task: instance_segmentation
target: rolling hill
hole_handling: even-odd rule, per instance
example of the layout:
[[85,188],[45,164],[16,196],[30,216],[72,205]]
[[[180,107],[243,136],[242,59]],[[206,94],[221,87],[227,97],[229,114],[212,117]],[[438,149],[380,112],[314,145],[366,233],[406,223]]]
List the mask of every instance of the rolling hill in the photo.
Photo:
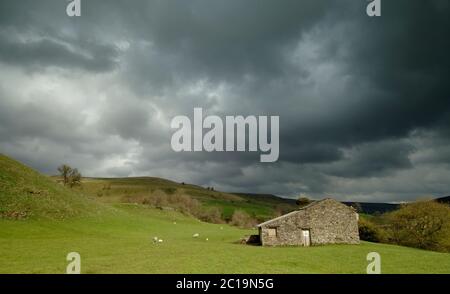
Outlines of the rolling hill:
[[[148,196],[186,195],[199,201],[203,207],[219,207],[225,219],[230,219],[235,210],[242,210],[260,220],[264,220],[273,216],[275,212],[274,203],[284,203],[282,199],[276,198],[271,201],[264,201],[229,193],[214,191],[195,185],[179,183],[164,179],[151,177],[123,178],[83,178],[81,187],[71,189],[64,187],[56,177],[50,177],[43,175],[28,167],[4,155],[0,155],[0,217],[14,219],[41,218],[49,218],[60,219],[100,213],[109,207],[102,204],[129,203],[136,203]],[[295,210],[295,205],[290,208]]]
[[[155,195],[165,196],[172,195],[187,195],[199,201],[206,207],[217,207],[221,210],[225,220],[229,220],[235,210],[243,210],[255,218],[259,221],[264,221],[280,214],[288,213],[298,208],[295,199],[284,198],[271,194],[263,194],[215,191],[196,185],[180,183],[160,178],[150,177],[139,177],[131,178],[83,178],[83,191],[87,191],[90,195],[97,195],[100,201],[111,203],[135,202],[140,203],[146,196]],[[392,211],[399,208],[399,204],[383,203],[353,202],[342,202],[350,206],[358,205],[362,214],[380,214]]]
[[[63,218],[88,213],[96,213],[104,207],[100,208],[99,203],[142,203],[146,197],[153,196],[165,197],[169,195],[186,195],[198,201],[206,208],[219,208],[225,220],[230,220],[233,213],[237,210],[244,211],[259,221],[264,221],[278,215],[297,209],[294,199],[282,198],[272,194],[232,193],[223,192],[191,184],[179,183],[165,179],[153,177],[107,178],[83,178],[81,188],[68,189],[59,184],[58,177],[47,177],[16,161],[0,154],[0,216],[16,218],[39,217]],[[363,214],[380,214],[398,209],[399,204],[381,203],[351,202],[343,202],[344,204],[353,206],[358,205]],[[437,199],[438,202],[450,203],[450,196]]]
[[236,210],[240,210],[244,211],[259,221],[263,221],[273,217],[278,213],[291,211],[296,209],[295,201],[281,198],[272,195],[256,196],[256,194],[241,194],[216,191],[195,185],[183,183],[179,183],[164,179],[152,177],[132,177],[128,178],[83,178],[81,191],[91,195],[95,195],[98,200],[105,203],[145,203],[149,197],[159,197],[163,198],[172,196],[183,195],[190,197],[200,202],[203,208],[218,208],[225,220],[229,220]]

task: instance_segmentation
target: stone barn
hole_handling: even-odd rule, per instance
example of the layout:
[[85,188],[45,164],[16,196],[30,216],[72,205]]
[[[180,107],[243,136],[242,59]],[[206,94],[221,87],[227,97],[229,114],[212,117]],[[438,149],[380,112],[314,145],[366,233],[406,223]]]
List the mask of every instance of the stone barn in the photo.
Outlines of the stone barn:
[[291,245],[304,246],[328,244],[359,244],[358,215],[356,211],[351,207],[330,198],[314,202],[300,209],[265,222],[258,225],[260,242],[264,246]]

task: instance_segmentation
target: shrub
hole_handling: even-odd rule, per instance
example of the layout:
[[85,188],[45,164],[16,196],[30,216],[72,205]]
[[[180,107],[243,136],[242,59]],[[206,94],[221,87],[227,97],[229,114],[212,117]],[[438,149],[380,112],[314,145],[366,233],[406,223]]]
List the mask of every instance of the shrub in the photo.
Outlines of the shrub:
[[235,226],[237,226],[243,228],[250,228],[254,227],[257,223],[256,219],[253,218],[245,212],[241,210],[235,210],[232,216],[231,221],[230,223]]
[[443,251],[449,251],[450,247],[450,208],[448,205],[439,203],[434,201],[421,201],[404,205],[400,209],[390,213],[386,217],[391,233],[391,241],[397,244],[425,249]]
[[296,201],[296,203],[300,208],[306,206],[311,203],[313,202],[313,201],[306,197],[299,197]]
[[214,223],[223,223],[222,214],[221,210],[216,207],[206,209],[202,208],[201,203],[197,200],[187,195],[175,193],[176,194],[166,194],[166,191],[156,190],[152,194],[143,196],[141,195],[127,195],[122,197],[122,201],[132,203],[138,203],[151,206],[157,208],[172,208],[178,211],[195,217],[203,221]]
[[157,190],[153,194],[144,196],[136,196],[138,195],[130,196],[126,196],[122,198],[123,201],[128,202],[135,203],[139,203],[147,205],[158,208],[170,207],[179,211],[186,214],[197,216],[199,213],[201,205],[196,199],[194,199],[187,195],[178,194],[166,195],[163,191]]
[[206,222],[215,223],[222,223],[224,222],[222,218],[222,213],[220,209],[216,207],[214,207],[204,210],[203,210],[199,213],[197,217],[201,220]]
[[384,229],[370,221],[364,218],[360,218],[358,223],[360,240],[361,239],[362,240],[373,242],[384,242],[388,239],[387,234],[384,230]]
[[163,189],[165,193],[170,195],[174,194],[177,190],[178,189],[171,187],[167,187],[169,188],[165,188]]
[[173,195],[169,195],[167,196],[170,201],[172,207],[173,207],[184,213],[193,215],[194,216],[198,215],[201,205],[199,201],[190,197],[191,196],[180,194],[175,194]]

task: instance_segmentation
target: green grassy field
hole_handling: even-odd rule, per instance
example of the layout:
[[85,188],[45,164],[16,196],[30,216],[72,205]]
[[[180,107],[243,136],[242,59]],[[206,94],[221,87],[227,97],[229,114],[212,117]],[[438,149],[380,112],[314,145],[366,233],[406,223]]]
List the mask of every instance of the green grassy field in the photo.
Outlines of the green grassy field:
[[[179,184],[155,178],[121,179],[86,179],[81,189],[71,190],[11,159],[0,155],[0,273],[65,273],[67,264],[66,257],[69,252],[80,252],[82,273],[365,273],[367,264],[366,255],[373,251],[380,253],[383,273],[450,273],[450,254],[427,251],[397,246],[363,242],[359,245],[335,245],[312,247],[279,247],[273,248],[238,244],[240,239],[257,231],[245,230],[223,224],[205,223],[176,211],[162,210],[139,204],[121,203],[120,199],[125,195],[139,195],[161,191],[165,193],[186,193],[200,200],[205,205],[219,205],[229,210],[243,207],[265,216],[271,215],[275,200],[251,199],[247,197],[219,192],[211,192],[196,186]],[[162,239],[163,243],[153,243],[154,236]],[[199,238],[192,238],[195,233],[201,234]]]
[[[367,265],[366,254],[375,251],[382,255],[382,273],[450,273],[450,254],[439,253],[389,245],[384,245],[365,242],[359,245],[336,245],[304,248],[294,247],[270,248],[238,244],[234,243],[253,230],[242,230],[226,225],[219,225],[203,223],[175,212],[169,212],[132,205],[115,205],[116,209],[102,216],[72,219],[58,222],[47,220],[13,221],[0,220],[0,273],[64,273],[67,265],[65,258],[68,252],[80,252],[82,273],[364,273]],[[164,243],[154,243],[151,239],[155,236],[162,239]],[[199,238],[192,238],[195,233],[201,234]]]
[[156,194],[164,196],[176,194],[187,195],[199,201],[206,207],[219,207],[225,219],[230,219],[235,210],[242,210],[261,221],[273,218],[276,212],[277,205],[282,205],[290,211],[295,210],[296,206],[293,202],[274,197],[269,199],[263,197],[240,195],[216,191],[212,191],[196,185],[178,183],[164,179],[149,177],[140,177],[138,178],[84,178],[82,187],[76,189],[83,193],[95,196],[98,201],[105,203],[119,203],[124,202],[125,197],[133,198],[136,197],[143,197]]

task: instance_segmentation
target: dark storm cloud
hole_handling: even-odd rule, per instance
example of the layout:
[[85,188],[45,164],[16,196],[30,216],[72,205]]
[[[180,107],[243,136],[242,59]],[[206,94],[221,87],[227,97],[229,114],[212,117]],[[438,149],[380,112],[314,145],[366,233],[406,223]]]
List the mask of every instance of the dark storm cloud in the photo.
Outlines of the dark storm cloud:
[[[323,59],[343,60],[346,65],[345,72],[353,83],[346,96],[339,99],[338,108],[332,109],[324,107],[323,128],[313,125],[303,129],[299,135],[299,139],[305,135],[314,139],[338,141],[345,143],[353,143],[374,139],[405,136],[414,128],[432,126],[448,113],[450,106],[448,81],[450,64],[447,50],[450,46],[448,36],[450,24],[449,18],[445,16],[448,12],[448,1],[386,1],[383,5],[383,14],[382,19],[369,18],[354,8],[337,15],[331,21],[344,23],[339,31],[346,38],[331,41],[326,48],[322,48]],[[345,56],[339,56],[339,49],[350,50]],[[334,30],[327,30],[319,37],[327,38],[326,34]],[[440,6],[436,3],[447,3],[447,5]]]
[[[450,117],[449,4],[447,0],[419,1],[382,1],[382,17],[370,18],[364,13],[368,1],[259,1],[255,0],[211,1],[82,1],[82,18],[70,18],[65,15],[66,1],[11,1],[0,2],[0,59],[2,84],[0,88],[0,148],[46,172],[51,168],[44,162],[72,161],[91,175],[154,175],[226,189],[290,195],[305,193],[314,197],[333,195],[342,199],[394,200],[409,199],[428,193],[441,194],[450,190],[450,185],[444,178],[450,176],[446,144],[450,137]],[[280,115],[280,160],[272,165],[260,164],[256,153],[174,153],[170,147],[170,119],[176,115],[192,115],[193,107],[203,107],[206,114],[227,115]],[[40,155],[40,161],[33,158],[33,151]]]
[[414,151],[414,146],[408,142],[397,141],[385,141],[369,144],[358,145],[349,151],[346,159],[338,162],[335,162],[327,167],[326,173],[332,175],[341,177],[352,178],[375,176],[387,176],[400,169],[408,169],[413,167],[413,166],[408,156]]
[[[281,100],[283,108],[278,110],[290,123],[283,125],[283,143],[288,147],[281,149],[281,160],[305,162],[319,162],[339,159],[340,148],[371,141],[407,136],[414,128],[433,126],[449,109],[448,90],[448,55],[444,53],[448,45],[448,19],[445,15],[446,6],[439,5],[438,1],[427,3],[400,1],[385,3],[383,21],[368,18],[364,13],[365,3],[332,5],[328,2],[306,5],[297,1],[283,6],[240,1],[228,3],[225,8],[220,5],[205,6],[203,2],[183,3],[162,3],[143,11],[142,23],[138,26],[146,31],[135,33],[150,40],[152,45],[145,49],[140,57],[135,57],[131,69],[140,68],[136,86],[145,85],[145,92],[166,84],[170,87],[178,87],[174,80],[190,81],[204,77],[210,80],[233,84],[231,96],[235,95],[227,112],[254,112],[258,110],[269,112],[271,108],[278,109],[273,100]],[[323,104],[312,107],[319,115],[305,122],[301,117],[296,120],[295,115],[303,116],[308,110],[301,109],[306,95],[311,95],[303,84],[291,80],[306,80],[311,74],[308,69],[293,65],[290,59],[293,47],[302,38],[302,34],[316,24],[319,29],[318,37],[322,42],[317,54],[320,62],[329,61],[345,64],[342,72],[350,81],[342,93],[321,93],[329,96]],[[247,109],[243,108],[236,100],[251,100]],[[308,147],[290,148],[307,142]],[[340,38],[334,38],[333,33],[339,34]],[[169,93],[170,99],[176,99],[173,94]],[[145,54],[153,57],[145,60]],[[306,97],[314,100],[322,97]],[[227,22],[232,17],[233,23]],[[323,86],[322,91],[329,91]]]
[[448,1],[387,1],[384,6],[383,22],[378,23],[374,20],[360,16],[360,25],[351,32],[355,39],[350,38],[351,44],[354,48],[351,62],[355,73],[370,81],[374,88],[372,96],[356,113],[362,116],[354,118],[361,122],[360,128],[376,138],[405,136],[413,129],[421,127],[432,127],[450,111],[449,88],[448,81],[450,77],[450,58],[448,54],[450,43],[448,36],[450,25]]
[[134,11],[129,14],[140,17],[125,20],[126,24],[134,25],[133,32],[138,37],[151,40],[156,50],[163,52],[170,56],[181,56],[185,66],[190,67],[195,67],[195,74],[212,79],[229,79],[234,81],[246,74],[256,74],[266,76],[281,75],[289,65],[283,57],[284,50],[297,40],[302,31],[306,30],[326,12],[325,8],[329,5],[328,1],[303,2],[299,1],[285,1],[284,5],[278,5],[272,1],[241,1],[237,0],[227,1],[203,1],[158,1],[144,5],[140,2],[142,10]]

